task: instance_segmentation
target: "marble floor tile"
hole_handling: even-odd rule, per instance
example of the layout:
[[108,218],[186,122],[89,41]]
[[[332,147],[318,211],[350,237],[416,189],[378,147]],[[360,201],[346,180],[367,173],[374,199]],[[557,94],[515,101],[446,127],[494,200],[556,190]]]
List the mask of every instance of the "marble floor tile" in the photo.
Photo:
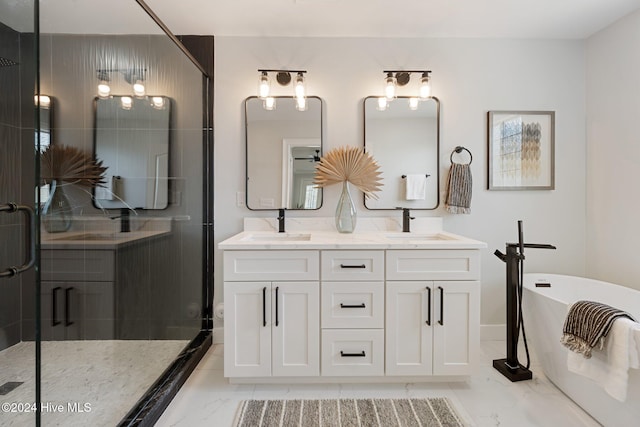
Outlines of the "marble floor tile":
[[[495,426],[520,427],[598,427],[598,423],[553,385],[542,373],[533,351],[531,351],[531,368],[534,374],[534,380],[512,383],[492,368],[492,360],[505,357],[505,341],[482,341],[481,346],[482,353],[479,370],[466,381],[434,383],[360,384],[271,384],[246,385],[229,384],[223,375],[223,346],[219,344],[212,346],[157,423],[158,427],[185,427],[211,425],[218,427],[231,427],[239,404],[243,399],[358,398],[377,397],[390,398],[427,397],[448,397],[455,403],[470,426],[481,427]],[[524,359],[524,349],[520,349],[520,359]]]

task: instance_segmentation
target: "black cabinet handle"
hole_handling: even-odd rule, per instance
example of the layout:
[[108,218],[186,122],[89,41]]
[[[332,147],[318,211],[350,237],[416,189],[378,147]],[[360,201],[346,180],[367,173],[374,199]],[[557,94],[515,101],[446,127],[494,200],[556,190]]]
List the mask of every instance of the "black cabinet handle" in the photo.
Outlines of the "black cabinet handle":
[[426,287],[427,293],[427,317],[426,324],[429,326],[431,326],[431,289],[430,287]]
[[57,308],[58,304],[57,299],[58,291],[60,291],[61,287],[54,287],[52,290],[52,321],[51,326],[56,326],[60,324],[61,322],[57,320],[58,315],[57,312]]
[[350,265],[340,264],[340,267],[344,269],[365,269],[366,267],[366,265],[365,264],[357,265]]
[[443,312],[444,308],[444,290],[440,285],[438,288],[440,291],[440,318],[438,322],[441,325],[443,325],[443,320],[444,316]]
[[366,355],[365,351],[363,351],[359,353],[345,353],[344,351],[340,351],[340,356],[343,357],[366,357]]
[[275,296],[276,299],[275,304],[275,326],[277,327],[279,326],[278,311],[278,305],[279,287],[276,287]]
[[263,307],[263,327],[266,327],[267,323],[266,316],[266,287],[264,287],[262,292],[263,296],[263,301],[262,299]]
[[65,326],[70,326],[74,324],[74,322],[70,321],[70,295],[71,291],[75,288],[71,287],[70,287],[65,289]]
[[366,307],[365,303],[357,304],[345,304],[341,303],[340,306],[342,308],[366,308]]

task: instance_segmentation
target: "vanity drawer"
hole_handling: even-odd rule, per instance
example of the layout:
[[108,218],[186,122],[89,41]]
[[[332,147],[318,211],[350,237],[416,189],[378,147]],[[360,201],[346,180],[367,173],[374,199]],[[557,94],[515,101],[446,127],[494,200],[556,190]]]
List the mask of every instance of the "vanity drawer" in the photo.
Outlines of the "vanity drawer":
[[384,282],[322,282],[321,287],[321,323],[323,328],[384,328]]
[[384,375],[384,329],[323,329],[322,334],[322,376],[355,376]]
[[110,282],[114,280],[114,250],[56,250],[41,250],[41,262],[42,280],[49,281],[77,281]]
[[479,251],[475,250],[388,250],[386,256],[386,274],[387,280],[480,280],[480,268]]
[[322,261],[321,268],[323,281],[336,280],[363,281],[384,280],[384,251],[351,250],[339,251],[322,251]]
[[224,251],[224,281],[278,281],[319,280],[319,251],[303,250],[294,251],[290,250],[271,250],[267,251]]

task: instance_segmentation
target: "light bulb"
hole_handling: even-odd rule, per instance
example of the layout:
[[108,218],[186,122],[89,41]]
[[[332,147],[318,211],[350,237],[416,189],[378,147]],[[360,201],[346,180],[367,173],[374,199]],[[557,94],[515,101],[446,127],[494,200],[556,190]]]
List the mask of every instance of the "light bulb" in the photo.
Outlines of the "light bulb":
[[386,78],[385,79],[385,95],[388,100],[392,100],[395,98],[396,84],[396,78],[391,74],[393,73],[388,73]]
[[427,73],[424,73],[421,79],[420,86],[419,90],[420,98],[425,99],[431,96],[431,86],[430,79]]
[[132,98],[127,96],[123,96],[122,98],[121,96],[121,107],[125,110],[130,110],[132,107],[132,102],[133,102]]
[[388,105],[386,97],[381,97],[377,99],[379,100],[378,101],[376,109],[379,111],[384,111],[386,110]]
[[36,105],[42,108],[49,108],[50,106],[51,101],[49,96],[45,95],[35,95],[34,97],[34,101]]
[[101,98],[108,98],[110,94],[111,90],[110,86],[106,80],[101,80],[98,86],[98,96]]
[[159,110],[164,108],[164,104],[165,102],[163,97],[157,96],[156,97],[152,97],[153,108],[158,109],[160,109]]
[[269,96],[270,88],[270,81],[267,72],[262,72],[259,79],[259,88],[258,92],[259,94],[259,98],[264,99],[268,97]]
[[270,111],[275,109],[276,107],[276,101],[274,97],[266,97],[263,102],[263,108],[266,110]]
[[304,77],[302,73],[298,73],[295,80],[295,96],[299,98],[301,98],[305,96],[305,90]]
[[145,87],[141,80],[136,80],[133,86],[134,95],[137,97],[143,97],[145,94]]
[[409,106],[410,110],[417,110],[419,105],[419,99],[416,97],[413,97],[409,98]]
[[296,109],[299,111],[306,111],[307,109],[307,107],[306,98],[302,97],[297,97],[296,100]]

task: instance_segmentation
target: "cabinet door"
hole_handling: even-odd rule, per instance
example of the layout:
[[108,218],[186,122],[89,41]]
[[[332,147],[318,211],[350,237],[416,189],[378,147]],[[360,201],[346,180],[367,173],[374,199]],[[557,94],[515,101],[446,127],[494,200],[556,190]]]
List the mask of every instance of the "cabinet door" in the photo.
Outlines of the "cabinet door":
[[320,371],[320,349],[319,282],[273,282],[272,287],[272,365],[273,376],[318,376]]
[[479,352],[479,325],[480,321],[479,308],[480,283],[476,281],[449,281],[445,282],[434,282],[434,309],[435,313],[434,336],[434,356],[433,375],[467,375],[471,374]]
[[432,355],[433,311],[431,305],[433,299],[432,282],[392,282],[387,282],[386,295],[386,375],[392,376],[417,375],[430,375],[432,371]]
[[224,373],[226,377],[258,377],[271,375],[271,284],[267,282],[224,282],[225,305],[224,350]]
[[41,336],[43,341],[59,341],[65,339],[64,314],[65,304],[64,297],[64,290],[67,284],[64,282],[59,282],[43,281],[41,284]]
[[75,318],[72,315],[70,320],[74,322],[82,321],[82,338],[86,340],[109,340],[115,338],[115,303],[114,286],[113,282],[85,282],[77,289],[78,295],[78,305],[80,310]]

